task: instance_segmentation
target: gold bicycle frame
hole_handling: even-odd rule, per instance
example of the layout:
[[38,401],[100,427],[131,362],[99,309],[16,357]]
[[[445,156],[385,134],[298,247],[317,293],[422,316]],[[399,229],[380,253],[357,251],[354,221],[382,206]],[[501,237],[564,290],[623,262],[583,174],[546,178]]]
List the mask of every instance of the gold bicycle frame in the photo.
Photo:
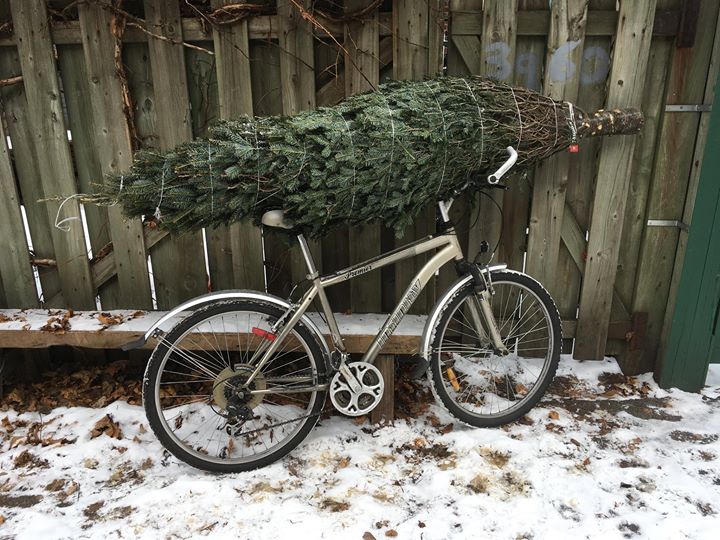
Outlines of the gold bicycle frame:
[[[260,354],[262,355],[247,383],[248,384],[261,372],[262,368],[299,321],[317,296],[320,301],[322,310],[327,322],[335,349],[345,358],[346,350],[342,336],[325,292],[325,288],[341,283],[363,274],[433,250],[438,250],[412,279],[394,310],[389,314],[380,330],[363,356],[362,361],[373,364],[381,350],[419,294],[437,271],[445,264],[452,260],[461,261],[464,256],[454,228],[449,227],[446,231],[415,241],[390,252],[324,276],[320,276],[303,234],[297,236],[308,271],[307,279],[311,281],[311,285],[297,304],[292,305],[273,327],[273,332],[279,331],[274,340],[268,341],[266,347],[258,349],[251,360],[252,365]],[[489,306],[488,295],[484,294],[480,296],[480,310],[471,307],[472,317],[479,330],[483,328],[482,320],[486,320],[486,327],[492,341],[502,347],[502,342]],[[453,202],[446,203],[442,201],[438,203],[443,222],[449,223],[448,211]],[[340,370],[352,387],[356,381],[341,361]]]

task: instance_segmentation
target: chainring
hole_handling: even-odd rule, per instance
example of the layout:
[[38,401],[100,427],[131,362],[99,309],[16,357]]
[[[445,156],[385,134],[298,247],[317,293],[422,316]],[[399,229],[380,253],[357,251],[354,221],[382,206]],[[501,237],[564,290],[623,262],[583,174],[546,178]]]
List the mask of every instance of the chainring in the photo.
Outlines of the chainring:
[[333,405],[339,412],[348,416],[361,416],[368,413],[378,405],[383,395],[384,389],[384,380],[381,373],[375,366],[366,362],[358,361],[345,364],[360,385],[359,390],[354,392],[340,371],[336,373],[330,383],[330,398]]

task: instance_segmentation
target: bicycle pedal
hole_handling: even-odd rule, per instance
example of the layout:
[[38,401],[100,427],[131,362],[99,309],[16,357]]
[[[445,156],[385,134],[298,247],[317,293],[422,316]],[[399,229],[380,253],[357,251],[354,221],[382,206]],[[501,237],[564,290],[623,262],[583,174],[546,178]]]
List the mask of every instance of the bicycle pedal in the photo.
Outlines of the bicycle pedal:
[[366,362],[358,361],[345,364],[354,378],[358,388],[355,392],[340,371],[333,376],[330,385],[330,398],[334,407],[343,414],[354,417],[361,416],[370,412],[379,404],[384,392],[384,380],[379,370],[373,365]]

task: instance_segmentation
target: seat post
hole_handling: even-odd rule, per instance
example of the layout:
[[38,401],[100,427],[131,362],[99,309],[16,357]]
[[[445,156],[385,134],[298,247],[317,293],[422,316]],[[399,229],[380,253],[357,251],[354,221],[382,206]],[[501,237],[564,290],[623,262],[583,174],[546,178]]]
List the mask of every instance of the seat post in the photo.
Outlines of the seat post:
[[316,266],[315,266],[313,258],[306,240],[305,239],[303,234],[298,234],[297,239],[300,245],[303,257],[304,257],[309,273],[310,277],[313,278],[317,277],[318,273]]

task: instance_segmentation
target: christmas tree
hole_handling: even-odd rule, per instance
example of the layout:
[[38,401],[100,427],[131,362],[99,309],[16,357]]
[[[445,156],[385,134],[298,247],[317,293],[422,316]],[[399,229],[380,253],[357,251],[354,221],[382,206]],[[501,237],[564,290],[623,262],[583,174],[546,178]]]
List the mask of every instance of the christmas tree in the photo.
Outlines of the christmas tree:
[[107,205],[119,203],[127,216],[155,216],[161,226],[177,233],[249,219],[258,223],[265,210],[283,209],[299,231],[316,238],[338,225],[382,221],[400,233],[428,203],[451,197],[458,191],[474,191],[482,187],[478,180],[506,160],[506,146],[514,146],[520,155],[515,170],[521,170],[566,148],[578,139],[589,136],[636,133],[642,124],[642,114],[633,110],[599,111],[591,116],[569,103],[556,101],[535,92],[482,79],[445,77],[421,82],[389,82],[375,91],[351,97],[333,107],[323,107],[288,117],[242,118],[235,121],[222,121],[211,128],[209,138],[185,143],[166,153],[147,151],[138,153],[131,169],[123,174],[110,176],[90,202]]

